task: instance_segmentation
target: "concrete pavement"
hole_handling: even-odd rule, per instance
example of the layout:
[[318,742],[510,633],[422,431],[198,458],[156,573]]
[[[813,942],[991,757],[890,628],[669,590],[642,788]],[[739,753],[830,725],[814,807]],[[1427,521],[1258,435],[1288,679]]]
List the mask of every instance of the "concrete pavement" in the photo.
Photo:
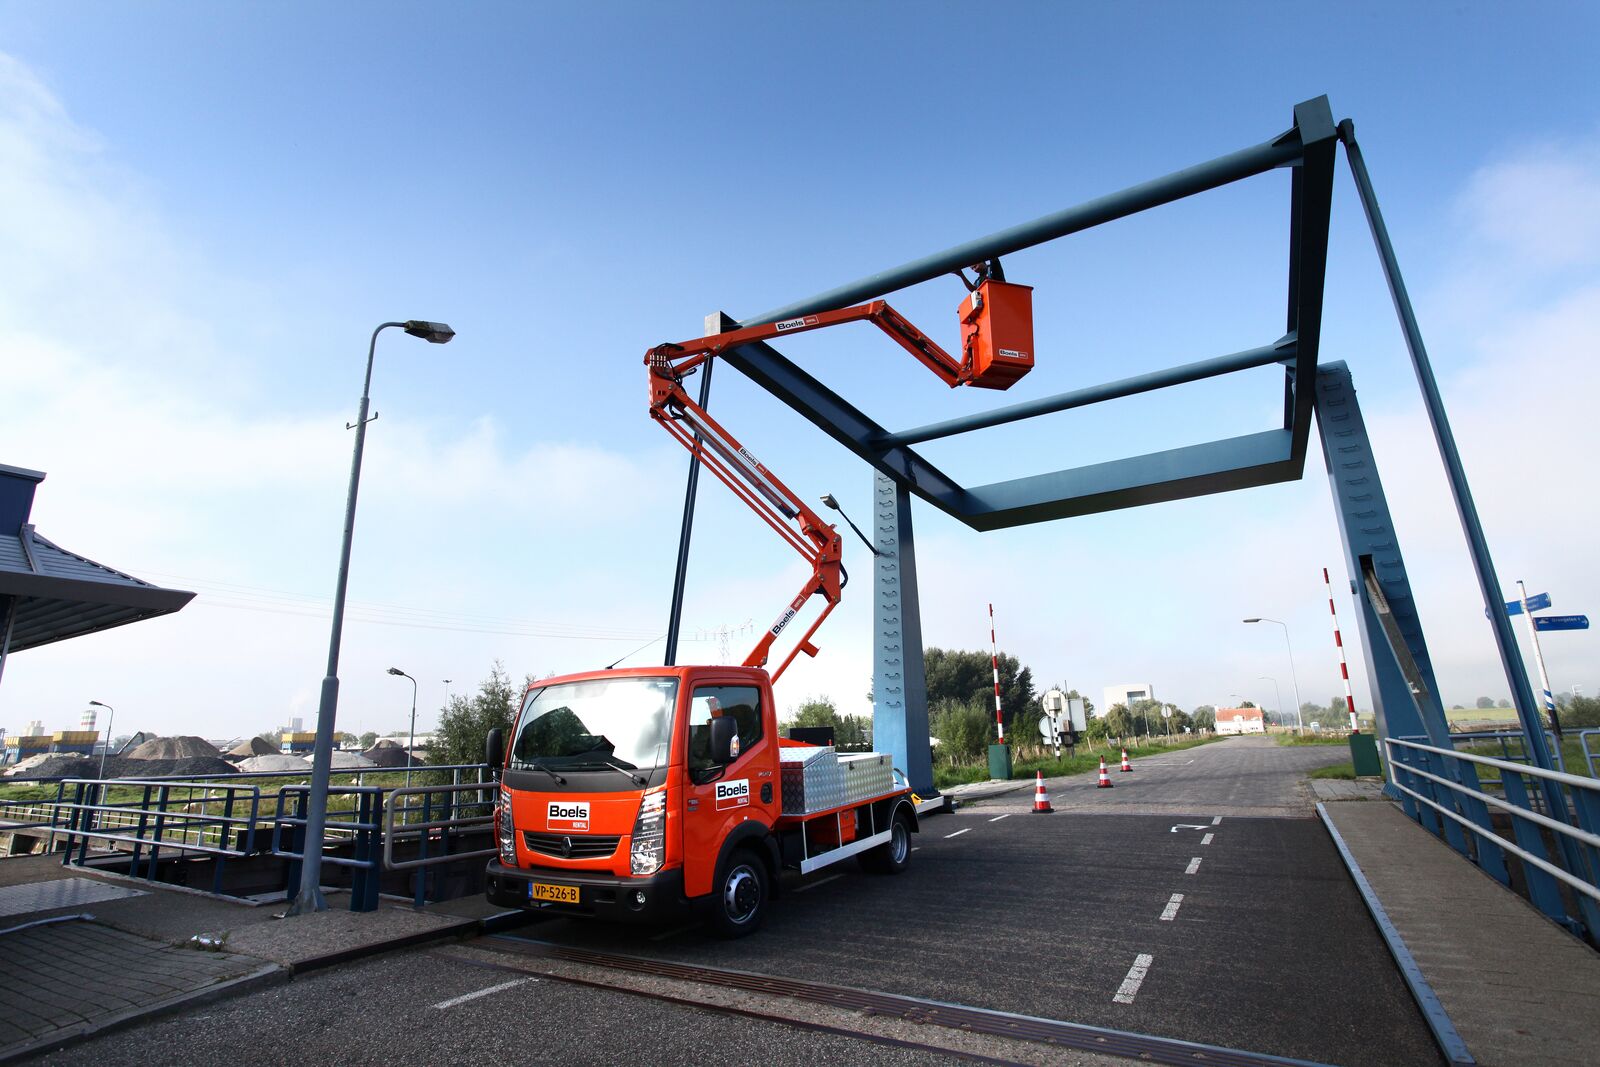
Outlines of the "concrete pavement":
[[1325,809],[1472,1056],[1484,1067],[1535,1064],[1551,1067],[1576,1067],[1596,1063],[1600,1006],[1600,954],[1548,920],[1521,897],[1503,887],[1409,818],[1393,803],[1327,804]]

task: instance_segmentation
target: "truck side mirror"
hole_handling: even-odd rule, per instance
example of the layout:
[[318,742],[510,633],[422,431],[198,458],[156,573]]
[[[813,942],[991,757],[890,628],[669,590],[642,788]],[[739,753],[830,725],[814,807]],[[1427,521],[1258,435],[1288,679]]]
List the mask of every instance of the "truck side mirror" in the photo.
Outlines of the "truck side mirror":
[[712,762],[719,765],[726,765],[732,762],[736,757],[734,746],[737,736],[737,723],[732,716],[724,715],[710,719],[710,749]]
[[488,766],[493,777],[498,779],[505,764],[505,749],[503,732],[500,728],[490,729],[487,735],[485,745],[485,762]]

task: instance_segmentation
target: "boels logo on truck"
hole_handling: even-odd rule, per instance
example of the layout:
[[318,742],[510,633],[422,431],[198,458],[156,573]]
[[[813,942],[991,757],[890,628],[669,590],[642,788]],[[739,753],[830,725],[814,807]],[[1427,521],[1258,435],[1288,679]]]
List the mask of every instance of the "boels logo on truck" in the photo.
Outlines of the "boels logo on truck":
[[547,828],[551,830],[564,830],[587,831],[589,827],[590,806],[588,802],[580,801],[550,801],[547,810]]
[[715,788],[715,808],[719,810],[747,806],[750,799],[750,787],[748,778],[738,780],[717,782]]

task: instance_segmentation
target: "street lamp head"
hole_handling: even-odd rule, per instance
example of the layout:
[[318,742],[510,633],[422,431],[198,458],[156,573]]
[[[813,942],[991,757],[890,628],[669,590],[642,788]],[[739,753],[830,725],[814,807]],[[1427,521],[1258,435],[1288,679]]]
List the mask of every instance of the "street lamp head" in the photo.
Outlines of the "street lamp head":
[[828,509],[839,510],[839,505],[835,497],[830,493],[822,496],[821,501]]
[[405,676],[405,672],[395,666],[387,669],[388,674],[396,676]]
[[1259,618],[1247,618],[1241,621],[1246,624],[1257,623],[1263,620]]
[[96,700],[92,700],[87,703],[92,706],[104,707],[110,710],[110,705],[101,702]]
[[403,324],[405,332],[413,336],[422,338],[431,343],[438,344],[448,343],[455,335],[455,331],[447,324],[423,320],[408,320]]

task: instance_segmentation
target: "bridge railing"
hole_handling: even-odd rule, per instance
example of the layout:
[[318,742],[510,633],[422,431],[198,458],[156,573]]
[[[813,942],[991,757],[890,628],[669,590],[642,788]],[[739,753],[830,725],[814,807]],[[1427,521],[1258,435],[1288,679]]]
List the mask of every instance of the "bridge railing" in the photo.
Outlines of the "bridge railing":
[[[464,860],[487,858],[497,852],[492,840],[489,848],[454,849],[465,832],[488,829],[491,833],[499,784],[495,781],[407,787],[393,790],[385,817],[383,837],[383,863],[389,870],[414,870],[414,903],[420,907],[430,898],[429,868]],[[393,853],[396,841],[415,841],[418,855],[414,859],[396,860]],[[432,899],[440,899],[440,878],[432,879]]]
[[1578,734],[1581,751],[1584,759],[1586,772],[1592,777],[1600,778],[1600,751],[1595,750],[1600,747],[1600,728],[1583,729]]
[[[1600,780],[1398,738],[1386,738],[1391,785],[1412,802],[1486,840],[1484,844],[1520,858],[1530,901],[1548,917],[1579,934],[1600,941]],[[1511,817],[1511,841],[1458,813],[1457,804],[1464,798],[1488,805],[1494,811]],[[1499,773],[1503,796],[1471,789],[1458,781],[1461,761]],[[1551,817],[1535,799],[1545,783],[1563,792],[1571,822]]]
[[211,856],[215,859],[213,892],[221,892],[225,860],[247,856],[256,851],[255,835],[261,804],[259,785],[141,779],[63,779],[59,784],[52,825],[58,826],[65,842],[64,865],[85,865],[91,842],[132,847],[130,873],[154,880],[162,851]]

